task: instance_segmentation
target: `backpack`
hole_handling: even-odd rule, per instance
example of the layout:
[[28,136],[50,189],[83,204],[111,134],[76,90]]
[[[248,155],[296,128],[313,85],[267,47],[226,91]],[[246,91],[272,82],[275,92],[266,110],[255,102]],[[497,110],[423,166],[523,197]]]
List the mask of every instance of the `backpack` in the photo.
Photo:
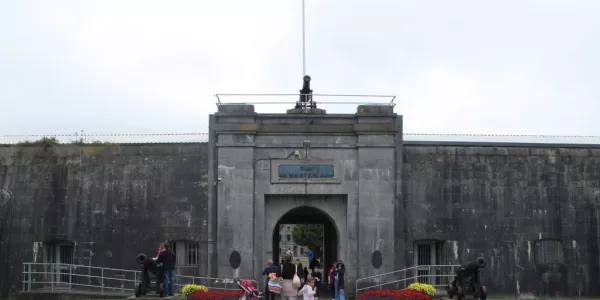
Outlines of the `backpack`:
[[276,294],[280,294],[282,290],[282,284],[281,279],[277,277],[276,273],[272,273],[270,274],[269,275],[268,288],[269,292]]

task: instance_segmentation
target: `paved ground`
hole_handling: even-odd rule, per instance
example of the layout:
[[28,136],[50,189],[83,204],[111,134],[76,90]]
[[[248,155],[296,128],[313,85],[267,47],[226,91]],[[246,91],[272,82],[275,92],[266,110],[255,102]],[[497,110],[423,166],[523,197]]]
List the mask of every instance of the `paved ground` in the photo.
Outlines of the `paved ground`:
[[185,299],[185,296],[181,295],[176,295],[174,296],[161,298],[157,295],[148,295],[146,296],[142,296],[138,298],[137,298],[134,296],[128,297],[127,299],[147,300],[164,299],[172,299],[170,300],[177,299]]
[[95,290],[77,289],[55,288],[54,289],[48,288],[41,288],[39,289],[34,289],[28,292],[23,292],[20,294],[33,294],[31,295],[40,294],[65,294],[87,296],[101,296],[105,298],[118,298],[122,299],[133,295],[133,292],[123,291],[105,291],[103,292],[98,289]]

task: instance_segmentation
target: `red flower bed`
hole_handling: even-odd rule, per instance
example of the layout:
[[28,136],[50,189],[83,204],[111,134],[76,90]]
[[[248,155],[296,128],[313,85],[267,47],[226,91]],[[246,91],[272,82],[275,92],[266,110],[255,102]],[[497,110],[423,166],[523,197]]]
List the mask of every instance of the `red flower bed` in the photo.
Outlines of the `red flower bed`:
[[193,300],[236,300],[240,298],[243,294],[242,289],[237,291],[198,291],[193,294],[188,296],[188,299]]
[[402,290],[372,290],[361,293],[357,300],[429,300],[432,298],[428,295],[417,291],[406,289]]

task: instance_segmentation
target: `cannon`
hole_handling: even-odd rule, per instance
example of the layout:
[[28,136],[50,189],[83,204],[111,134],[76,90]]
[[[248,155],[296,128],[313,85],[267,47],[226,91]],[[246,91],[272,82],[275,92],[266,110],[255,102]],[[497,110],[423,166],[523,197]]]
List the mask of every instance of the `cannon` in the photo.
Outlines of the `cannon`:
[[487,288],[481,285],[480,278],[480,269],[484,268],[486,264],[484,258],[480,257],[468,264],[463,265],[456,270],[454,279],[448,284],[447,291],[448,297],[452,299],[455,295],[458,300],[462,300],[466,295],[472,295],[474,299],[486,300],[487,296]]
[[137,283],[135,290],[135,297],[139,297],[143,295],[147,295],[150,290],[153,290],[154,292],[162,297],[164,293],[162,281],[163,275],[162,269],[159,263],[158,263],[152,258],[150,258],[145,254],[142,253],[137,256],[136,261],[141,266],[142,272],[141,281]]
[[300,98],[298,102],[296,104],[296,109],[304,107],[312,108],[316,108],[316,103],[312,100],[312,96],[313,90],[311,90],[310,86],[311,78],[308,74],[303,77],[303,83],[302,88],[303,89],[299,90],[300,94]]

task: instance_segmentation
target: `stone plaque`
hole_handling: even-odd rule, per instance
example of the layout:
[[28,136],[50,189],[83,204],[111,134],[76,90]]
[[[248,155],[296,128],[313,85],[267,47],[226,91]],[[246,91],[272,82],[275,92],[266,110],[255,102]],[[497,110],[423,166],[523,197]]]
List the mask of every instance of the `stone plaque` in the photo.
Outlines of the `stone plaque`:
[[271,183],[286,183],[309,184],[335,184],[341,182],[341,167],[339,162],[331,160],[273,160],[271,163]]
[[332,164],[310,164],[298,165],[280,164],[278,167],[278,179],[296,179],[300,178],[305,179],[331,179],[335,178],[335,166]]

